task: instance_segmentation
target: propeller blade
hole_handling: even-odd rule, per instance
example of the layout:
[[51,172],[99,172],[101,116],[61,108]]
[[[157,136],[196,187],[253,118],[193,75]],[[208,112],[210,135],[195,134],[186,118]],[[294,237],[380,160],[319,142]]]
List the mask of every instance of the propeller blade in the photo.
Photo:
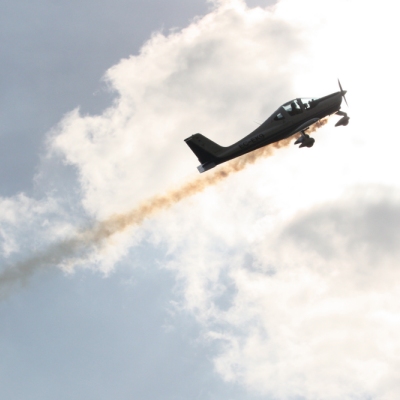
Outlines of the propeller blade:
[[345,93],[348,92],[343,90],[339,79],[338,78],[338,82],[340,90],[342,94],[342,96],[345,101],[345,102],[348,107],[347,99],[346,101]]
[[343,91],[339,78],[338,81],[339,87],[341,92],[343,92]]

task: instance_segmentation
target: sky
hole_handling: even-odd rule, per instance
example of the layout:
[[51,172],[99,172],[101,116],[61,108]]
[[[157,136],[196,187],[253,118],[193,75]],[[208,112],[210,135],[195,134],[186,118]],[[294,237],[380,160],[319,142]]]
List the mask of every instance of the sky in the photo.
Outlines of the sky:
[[[400,190],[397,170],[399,141],[391,115],[396,106],[399,62],[393,49],[399,33],[394,2],[382,0],[381,4],[357,0],[296,0],[134,1],[94,1],[59,3],[38,0],[6,3],[0,18],[2,93],[0,135],[0,396],[9,399],[185,399],[392,400],[400,395],[400,347],[399,258]],[[268,153],[217,180],[219,167],[199,176],[198,161],[183,140],[198,131],[225,147],[250,133],[285,101],[299,97],[319,97],[338,90],[338,77],[347,93],[349,126],[335,128],[336,115],[314,133],[315,146],[301,150],[291,144]]]

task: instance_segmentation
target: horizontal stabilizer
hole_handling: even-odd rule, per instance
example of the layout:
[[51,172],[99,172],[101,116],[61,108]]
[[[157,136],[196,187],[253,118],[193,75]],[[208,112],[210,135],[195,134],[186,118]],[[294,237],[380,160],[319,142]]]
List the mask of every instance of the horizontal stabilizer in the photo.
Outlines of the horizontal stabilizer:
[[200,173],[202,173],[206,171],[215,167],[217,165],[213,162],[208,162],[210,163],[206,163],[199,166],[197,168]]

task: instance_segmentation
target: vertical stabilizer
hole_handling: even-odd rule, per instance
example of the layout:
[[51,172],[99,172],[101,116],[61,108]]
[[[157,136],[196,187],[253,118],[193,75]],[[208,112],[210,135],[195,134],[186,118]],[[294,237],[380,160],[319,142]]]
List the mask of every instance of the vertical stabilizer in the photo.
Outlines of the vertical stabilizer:
[[218,155],[223,151],[224,147],[220,146],[214,142],[199,133],[196,134],[184,140],[197,157],[202,165],[198,167],[199,172],[204,172],[216,166],[217,162]]

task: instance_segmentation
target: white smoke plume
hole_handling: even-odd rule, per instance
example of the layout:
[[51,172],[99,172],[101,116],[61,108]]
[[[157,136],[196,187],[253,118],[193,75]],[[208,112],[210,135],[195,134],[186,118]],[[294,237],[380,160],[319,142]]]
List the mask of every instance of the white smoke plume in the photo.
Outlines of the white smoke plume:
[[[46,267],[63,265],[67,263],[71,265],[84,261],[88,250],[101,245],[114,234],[122,232],[130,227],[139,225],[146,219],[157,213],[167,209],[187,198],[201,192],[207,188],[215,185],[235,173],[239,172],[259,159],[273,155],[275,150],[289,145],[294,139],[299,138],[299,133],[291,137],[261,148],[230,161],[213,171],[203,175],[163,194],[151,197],[127,213],[113,215],[107,220],[95,223],[93,227],[81,231],[71,238],[52,245],[48,249],[33,256],[28,259],[7,268],[0,274],[0,294],[6,294],[11,287],[18,283],[24,284],[31,275],[36,271]],[[310,126],[308,133],[312,133],[329,121],[327,117]]]

